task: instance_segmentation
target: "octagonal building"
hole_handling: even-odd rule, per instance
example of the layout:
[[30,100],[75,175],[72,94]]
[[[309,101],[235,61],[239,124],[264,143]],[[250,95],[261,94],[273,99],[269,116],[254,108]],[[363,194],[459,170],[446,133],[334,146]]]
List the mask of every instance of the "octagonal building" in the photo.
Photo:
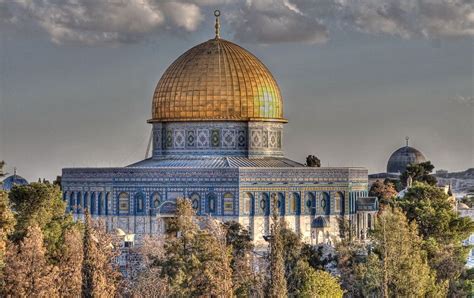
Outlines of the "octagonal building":
[[315,243],[330,241],[338,237],[338,217],[343,216],[350,220],[358,237],[364,237],[366,231],[373,223],[373,217],[378,207],[376,199],[367,198],[368,175],[366,168],[323,168],[307,167],[298,162],[285,158],[283,150],[283,126],[287,121],[284,117],[282,96],[276,80],[264,64],[252,54],[240,46],[221,38],[216,31],[216,37],[191,48],[174,61],[159,80],[153,96],[152,117],[148,121],[153,127],[152,157],[124,167],[112,168],[64,168],[62,175],[62,188],[69,211],[79,219],[87,208],[93,217],[104,218],[109,229],[119,228],[126,232],[135,234],[138,239],[145,234],[164,233],[167,218],[174,216],[176,198],[189,198],[198,216],[209,216],[224,221],[237,221],[249,230],[257,246],[265,244],[263,236],[270,233],[270,213],[272,202],[277,202],[279,212],[291,229],[301,234],[304,242]]

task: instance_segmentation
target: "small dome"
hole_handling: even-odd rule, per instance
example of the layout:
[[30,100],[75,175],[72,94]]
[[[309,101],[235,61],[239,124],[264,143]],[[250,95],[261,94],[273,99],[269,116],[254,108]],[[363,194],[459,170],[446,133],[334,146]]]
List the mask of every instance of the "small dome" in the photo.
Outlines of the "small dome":
[[13,187],[15,185],[27,185],[28,183],[28,181],[24,178],[18,175],[14,174],[4,179],[2,183],[3,190],[8,191],[10,191]]
[[387,173],[402,173],[405,171],[408,164],[418,164],[426,161],[425,157],[420,151],[415,148],[408,146],[404,146],[393,152],[388,161],[387,166]]
[[231,42],[216,37],[190,49],[173,62],[165,72],[158,83],[154,93],[151,122],[176,121],[268,121],[287,122],[283,117],[283,104],[279,88],[271,73],[261,61],[245,49]]

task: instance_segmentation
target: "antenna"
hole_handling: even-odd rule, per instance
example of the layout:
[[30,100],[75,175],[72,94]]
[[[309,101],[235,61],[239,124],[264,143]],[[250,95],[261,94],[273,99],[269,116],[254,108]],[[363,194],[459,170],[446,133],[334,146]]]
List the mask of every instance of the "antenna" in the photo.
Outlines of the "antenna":
[[409,136],[407,136],[405,137],[406,143],[407,148],[409,145]]

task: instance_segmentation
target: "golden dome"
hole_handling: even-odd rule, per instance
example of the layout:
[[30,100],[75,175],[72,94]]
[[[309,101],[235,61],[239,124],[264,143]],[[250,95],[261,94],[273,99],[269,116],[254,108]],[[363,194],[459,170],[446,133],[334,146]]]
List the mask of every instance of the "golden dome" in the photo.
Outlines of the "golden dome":
[[266,121],[287,122],[283,117],[283,104],[279,88],[271,73],[262,62],[248,51],[233,43],[217,37],[192,48],[175,60],[165,72],[158,83],[153,97],[152,116],[150,122],[173,121]]

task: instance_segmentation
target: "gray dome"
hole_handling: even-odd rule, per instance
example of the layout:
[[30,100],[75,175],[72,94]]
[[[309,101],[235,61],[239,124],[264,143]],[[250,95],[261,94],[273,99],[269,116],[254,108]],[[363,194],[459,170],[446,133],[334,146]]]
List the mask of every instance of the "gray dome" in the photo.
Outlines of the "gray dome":
[[406,169],[407,165],[411,163],[414,164],[418,164],[426,161],[425,156],[418,150],[412,147],[408,146],[404,146],[393,152],[388,161],[387,166],[387,173],[403,173]]
[[[8,177],[3,180],[3,190],[8,191],[10,191],[13,187],[15,185],[24,185],[28,184],[28,181],[22,177],[18,175],[15,174]],[[2,186],[1,184],[0,187]]]

